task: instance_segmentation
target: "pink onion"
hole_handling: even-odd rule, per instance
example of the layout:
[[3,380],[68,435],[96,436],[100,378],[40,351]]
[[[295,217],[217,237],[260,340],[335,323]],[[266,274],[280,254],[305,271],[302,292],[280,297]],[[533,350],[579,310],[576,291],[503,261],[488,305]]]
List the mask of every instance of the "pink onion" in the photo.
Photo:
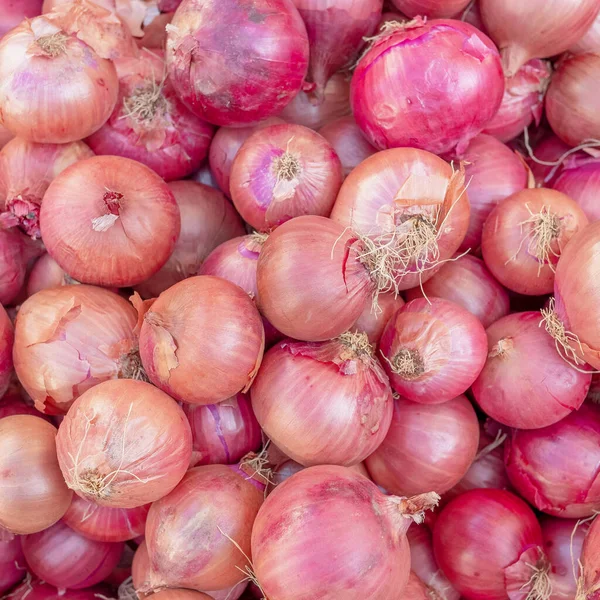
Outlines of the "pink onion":
[[538,509],[548,514],[565,518],[589,517],[600,508],[600,480],[597,469],[600,458],[600,407],[585,402],[579,410],[573,412],[560,421],[543,429],[531,430],[514,430],[506,444],[505,461],[508,475],[512,484],[519,494]]
[[165,49],[167,32],[166,28],[171,22],[175,12],[162,12],[157,15],[148,23],[144,23],[143,37],[138,39],[137,43],[140,48],[157,49]]
[[32,18],[41,14],[43,0],[3,0],[1,4],[0,27],[0,38],[13,28],[17,26],[26,18]]
[[392,416],[392,395],[385,373],[365,334],[347,333],[329,342],[311,343],[282,341],[267,352],[260,370],[251,390],[252,405],[258,421],[265,433],[287,456],[306,466],[321,464],[337,464],[348,466],[361,462],[381,445],[387,433]]
[[50,417],[44,415],[39,411],[22,396],[23,392],[16,386],[11,385],[0,400],[0,418],[16,415],[30,415],[42,418],[52,424]]
[[454,303],[440,298],[411,300],[389,320],[380,341],[379,348],[383,357],[382,361],[394,390],[407,399],[424,404],[437,404],[448,401],[465,392],[475,380],[484,366],[487,352],[487,342],[484,329],[479,320],[465,309]]
[[577,597],[580,597],[592,600],[596,596],[600,579],[600,563],[598,549],[600,542],[600,521],[594,520],[589,529],[585,538],[582,549],[580,562],[581,568],[580,576],[577,582]]
[[412,18],[419,15],[431,18],[443,18],[458,17],[467,6],[470,0],[392,0],[392,4],[405,15]]
[[48,253],[44,253],[35,263],[29,275],[27,282],[27,295],[28,297],[40,291],[51,288],[76,284],[77,282],[67,275],[56,262]]
[[239,0],[185,0],[177,10],[167,33],[167,61],[169,76],[176,91],[186,105],[198,116],[211,123],[223,126],[246,125],[276,114],[289,102],[300,89],[308,66],[308,39],[302,19],[290,1],[280,0],[257,0],[250,5]]
[[573,45],[569,48],[569,52],[576,54],[592,53],[600,51],[600,13],[598,14],[592,25],[587,31],[582,38],[581,38]]
[[98,600],[98,593],[105,595],[107,591],[103,588],[90,588],[82,590],[64,589],[59,589],[37,579],[32,580],[27,580],[13,590],[10,596],[12,600]]
[[18,230],[4,230],[0,228],[0,303],[4,306],[11,305],[17,298],[25,283],[27,269],[29,260],[41,254],[40,248]]
[[252,409],[249,396],[239,393],[217,404],[203,405],[196,405],[184,404],[183,409],[190,423],[192,434],[192,453],[191,466],[197,466],[211,464],[235,464],[247,454],[258,449],[261,444],[261,430]]
[[459,155],[494,115],[501,104],[504,85],[499,54],[492,41],[484,34],[469,24],[452,20],[425,20],[418,18],[409,23],[393,25],[384,30],[360,60],[353,76],[351,90],[351,102],[356,122],[371,143],[380,149],[409,146],[440,154],[456,150]]
[[13,372],[13,357],[14,329],[13,325],[5,309],[0,304],[0,399],[4,395],[10,383]]
[[27,567],[21,546],[21,538],[16,535],[13,539],[5,541],[0,541],[0,593],[4,594],[25,577]]
[[565,163],[558,176],[551,186],[554,189],[565,194],[574,200],[581,208],[586,215],[590,222],[600,220],[600,203],[598,203],[598,197],[600,190],[600,159],[590,157],[587,159],[573,159]]
[[372,304],[367,304],[362,313],[352,327],[350,331],[359,332],[363,332],[367,334],[370,343],[375,344],[379,342],[385,326],[394,313],[402,307],[405,303],[403,299],[391,292],[378,295],[377,304],[377,308],[373,308]]
[[[529,157],[527,161],[533,175],[538,186],[543,187],[551,187],[561,171],[565,155],[568,155],[572,148],[561,140],[554,134],[550,134],[542,139],[535,147],[533,155]],[[581,150],[572,155],[576,158],[582,157],[586,158],[590,156]]]
[[525,3],[520,0],[508,0],[500,2],[496,0],[478,0],[484,24],[490,36],[500,49],[505,72],[508,77],[513,76],[531,58],[547,58],[562,53],[579,40],[592,24],[600,9],[597,0],[533,0]]

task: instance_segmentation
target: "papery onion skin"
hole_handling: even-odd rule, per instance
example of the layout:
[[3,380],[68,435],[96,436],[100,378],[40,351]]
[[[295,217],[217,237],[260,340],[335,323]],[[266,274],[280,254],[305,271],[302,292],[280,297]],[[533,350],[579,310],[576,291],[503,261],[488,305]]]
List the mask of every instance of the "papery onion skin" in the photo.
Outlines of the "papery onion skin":
[[600,121],[597,111],[597,93],[596,83],[600,75],[600,56],[593,54],[584,54],[567,57],[559,63],[553,77],[546,96],[545,106],[547,118],[555,134],[562,140],[571,146],[577,146],[585,140],[600,138]]
[[463,156],[465,163],[465,176],[468,183],[468,194],[470,206],[470,220],[468,230],[460,247],[461,251],[469,250],[476,251],[480,248],[482,228],[486,218],[498,203],[513,194],[525,189],[527,185],[527,172],[520,158],[506,146],[491,136],[485,134],[481,134],[472,139]]
[[118,563],[123,549],[123,543],[109,543],[92,541],[75,532],[61,521],[44,531],[22,537],[23,551],[28,565],[37,577],[50,584],[60,588],[83,589],[99,583],[107,577]]
[[416,20],[383,33],[380,37],[362,57],[354,73],[351,86],[351,103],[356,122],[371,143],[379,148],[415,147],[440,155],[455,150],[460,155],[471,139],[478,134],[497,111],[501,103],[504,86],[500,56],[492,41],[484,34],[469,24],[453,20]]
[[4,0],[2,3],[2,13],[0,17],[0,38],[23,21],[23,19],[36,17],[42,13],[42,4],[44,0]]
[[149,587],[143,586],[141,592],[163,587],[181,587],[218,590],[233,586],[244,578],[241,571],[247,563],[245,556],[250,556],[250,537],[254,520],[264,498],[264,486],[238,467],[221,465],[209,465],[191,469],[176,488],[171,493],[152,505],[146,527],[146,541],[151,569]]
[[482,252],[485,263],[496,279],[507,288],[520,294],[538,296],[551,293],[553,289],[556,266],[562,251],[573,236],[588,224],[588,219],[577,203],[562,193],[547,189],[524,189],[504,200],[494,208],[486,220],[482,234]]
[[258,262],[257,271],[258,305],[263,315],[283,334],[296,339],[308,341],[324,341],[340,335],[355,323],[372,296],[374,285],[367,270],[358,258],[359,250],[354,248],[354,236],[341,225],[327,218],[315,216],[304,216],[290,220],[276,229],[264,244]]
[[539,430],[513,430],[505,446],[505,463],[510,481],[519,494],[539,510],[548,514],[565,518],[578,518],[591,516],[600,506],[600,483],[596,467],[600,459],[600,407],[585,402],[579,410],[575,411],[557,423]]
[[596,518],[592,523],[588,531],[583,544],[580,561],[581,569],[581,578],[578,582],[578,592],[585,598],[593,599],[597,593],[598,583],[600,579],[600,565],[598,549],[600,542],[600,522]]
[[493,419],[512,428],[525,429],[537,429],[554,424],[579,408],[585,399],[591,382],[591,374],[573,368],[557,353],[554,339],[540,325],[540,312],[535,312],[512,313],[497,321],[487,329],[489,354],[485,365],[472,387],[473,394],[480,407]]
[[40,411],[49,414],[65,414],[75,399],[88,389],[103,381],[120,377],[134,377],[139,370],[138,341],[134,332],[137,322],[137,314],[131,304],[113,292],[92,286],[75,285],[44,290],[29,298],[22,306],[17,316],[14,353],[15,369],[23,386],[32,398]]
[[392,4],[401,12],[405,15],[412,18],[420,15],[432,18],[449,18],[459,16],[469,3],[470,0],[392,0]]
[[214,404],[249,388],[261,363],[264,347],[264,331],[260,315],[247,293],[237,286],[221,278],[209,276],[198,276],[181,281],[162,294],[145,315],[140,334],[140,353],[144,367],[151,381],[174,398],[192,404]]
[[597,200],[600,189],[600,160],[591,157],[588,159],[576,159],[566,162],[551,187],[554,189],[567,195],[574,200],[581,208],[590,222],[600,220],[600,207]]
[[331,145],[341,160],[344,178],[361,162],[378,151],[366,140],[357,124],[352,116],[347,116],[331,121],[321,128],[319,132]]
[[116,63],[119,80],[119,98],[114,110],[106,123],[86,141],[97,155],[117,155],[139,161],[152,169],[166,181],[181,179],[196,171],[207,156],[214,128],[191,113],[178,98],[169,80],[164,78],[165,67],[162,52],[158,49],[151,52],[142,52],[139,58],[122,59]]
[[341,162],[330,144],[319,134],[305,127],[298,125],[283,124],[269,126],[256,131],[245,141],[236,156],[231,169],[230,189],[233,202],[243,219],[256,230],[269,231],[291,218],[304,215],[329,216],[343,179]]
[[12,540],[0,541],[0,593],[4,594],[25,577],[26,571],[26,562],[22,550],[20,537],[16,536]]
[[[541,530],[535,515],[525,502],[509,492],[489,489],[479,489],[468,491],[451,501],[440,513],[434,526],[433,539],[435,557],[447,578],[463,597],[471,599],[486,598],[490,600],[501,600],[507,597],[520,598],[524,591],[531,589],[532,569],[543,557],[541,549],[543,543]],[[502,535],[497,534],[501,527]]]
[[35,263],[31,271],[27,280],[27,296],[29,297],[38,292],[47,289],[64,286],[78,283],[65,273],[58,264],[48,253],[44,253]]
[[44,530],[60,519],[67,510],[71,500],[72,493],[66,486],[58,465],[55,442],[56,428],[41,418],[28,415],[17,415],[0,419],[0,468],[3,474],[0,484],[0,526],[16,534],[29,534]]
[[[180,407],[163,392],[144,382],[131,380],[104,381],[86,392],[76,400],[61,424],[57,438],[57,449],[61,470],[68,486],[84,498],[110,508],[134,508],[157,500],[171,491],[183,477],[191,459],[191,433],[188,421]],[[90,427],[90,419],[94,419],[94,427]]]
[[396,295],[392,292],[381,294],[377,298],[378,309],[374,309],[373,305],[368,303],[361,315],[353,325],[350,331],[359,332],[363,332],[367,334],[369,341],[373,344],[378,344],[386,324],[393,314],[402,307],[405,303],[402,297]]
[[[167,34],[167,61],[169,76],[180,98],[197,116],[220,126],[246,125],[277,114],[294,96],[300,89],[308,66],[308,39],[302,19],[290,0],[256,1],[249,5],[238,0],[184,0],[177,10]],[[237,32],[233,38],[229,33],[233,30]]]
[[348,466],[361,462],[380,446],[388,431],[392,417],[392,394],[385,373],[364,334],[345,334],[340,338],[320,343],[282,341],[268,351],[251,390],[252,406],[263,431],[289,457],[306,466],[321,464],[337,464]]
[[177,202],[181,217],[181,231],[172,253],[163,267],[156,273],[134,288],[145,298],[156,297],[173,285],[186,278],[196,274],[211,251],[227,240],[245,233],[242,221],[230,202],[219,192],[203,184],[190,181],[177,181],[168,184]]
[[[112,62],[98,56],[94,50],[72,34],[67,34],[43,17],[37,17],[31,21],[26,20],[0,40],[0,108],[2,112],[2,124],[14,134],[34,142],[55,143],[66,143],[82,139],[100,128],[110,115],[117,100],[118,82],[116,71]],[[45,50],[36,40],[57,35],[58,49]]]
[[479,426],[475,411],[465,396],[459,396],[438,405],[426,405],[399,398],[394,401],[394,411],[389,431],[382,443],[365,461],[372,480],[389,493],[400,496],[409,496],[431,491],[443,494],[460,481],[474,460],[478,449],[479,437]]
[[[66,169],[52,183],[44,196],[40,219],[42,235],[49,253],[70,276],[81,282],[105,286],[127,287],[141,283],[159,270],[166,262],[174,248],[180,232],[180,213],[173,194],[165,182],[148,167],[130,159],[112,156],[98,156],[79,162]],[[117,255],[119,260],[106,260],[111,256]]]
[[5,309],[0,304],[0,399],[4,395],[10,383],[13,372],[13,357],[14,329],[13,325]]
[[468,254],[463,256],[456,256],[450,261],[444,264],[437,273],[420,287],[405,291],[407,301],[423,297],[440,297],[458,304],[476,316],[485,328],[509,313],[510,305],[509,296],[505,289],[497,282],[488,270],[482,260]]
[[184,404],[183,409],[190,423],[192,433],[193,447],[191,463],[191,467],[211,464],[235,464],[248,453],[256,450],[260,447],[262,438],[260,427],[253,412],[249,395],[239,393],[217,404],[207,405],[196,405]]
[[134,539],[144,533],[145,524],[150,505],[144,505],[139,507],[126,509],[105,507],[84,499],[74,494],[70,507],[63,517],[62,522],[83,536],[91,540],[103,542],[122,542]]
[[487,353],[487,342],[484,329],[479,320],[465,309],[447,300],[433,297],[428,299],[418,299],[410,301],[395,314],[387,324],[379,343],[379,349],[383,357],[382,363],[389,377],[393,389],[399,394],[410,400],[424,404],[438,404],[449,400],[465,392],[476,379],[484,365]]
[[103,587],[94,587],[81,590],[65,589],[59,589],[37,579],[33,579],[24,582],[12,591],[11,596],[15,600],[98,600],[98,594],[106,594],[107,590]]

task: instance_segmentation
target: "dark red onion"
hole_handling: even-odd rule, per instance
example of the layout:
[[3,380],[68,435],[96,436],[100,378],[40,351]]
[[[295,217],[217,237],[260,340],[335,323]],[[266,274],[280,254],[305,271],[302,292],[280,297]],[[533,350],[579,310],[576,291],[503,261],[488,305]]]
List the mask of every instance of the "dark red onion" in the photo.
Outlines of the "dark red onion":
[[4,594],[25,577],[27,570],[27,564],[24,557],[21,545],[21,539],[18,535],[9,540],[0,541],[0,594]]
[[600,192],[600,159],[596,158],[574,158],[567,160],[552,184],[552,188],[565,194],[576,201],[591,222],[600,220],[600,204],[598,200]]

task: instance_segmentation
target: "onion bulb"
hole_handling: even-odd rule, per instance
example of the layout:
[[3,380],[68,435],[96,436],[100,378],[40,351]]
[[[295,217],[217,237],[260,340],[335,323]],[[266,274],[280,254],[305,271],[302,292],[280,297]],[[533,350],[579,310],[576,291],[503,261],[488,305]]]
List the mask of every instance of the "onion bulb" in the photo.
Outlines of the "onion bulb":
[[26,573],[26,564],[21,545],[21,540],[18,535],[9,540],[0,541],[0,593],[4,594],[25,577]]
[[31,296],[37,292],[51,288],[69,285],[76,285],[78,282],[65,273],[54,259],[48,253],[44,253],[35,263],[29,274],[27,281],[27,297]]
[[397,296],[393,291],[378,295],[376,308],[369,304],[364,308],[362,313],[351,329],[351,331],[358,332],[364,332],[368,337],[370,343],[375,344],[379,342],[385,326],[394,313],[402,307],[405,303],[402,297]]
[[592,24],[592,25],[587,31],[582,38],[581,38],[573,45],[569,48],[569,52],[574,54],[597,53],[600,49],[600,12]]
[[13,28],[17,26],[26,18],[30,19],[41,14],[42,10],[42,4],[43,0],[5,0],[2,4],[2,13],[0,16],[0,38]]
[[98,594],[106,594],[107,590],[103,587],[94,587],[81,590],[65,589],[59,589],[40,580],[29,578],[11,592],[11,598],[15,600],[98,600]]
[[595,519],[592,523],[587,533],[582,547],[581,558],[578,564],[582,566],[579,578],[577,582],[577,597],[579,597],[591,600],[596,596],[600,581],[600,553],[597,551],[600,544],[600,521]]
[[13,325],[5,309],[0,305],[0,398],[2,398],[9,386],[13,372],[13,355],[14,333]]

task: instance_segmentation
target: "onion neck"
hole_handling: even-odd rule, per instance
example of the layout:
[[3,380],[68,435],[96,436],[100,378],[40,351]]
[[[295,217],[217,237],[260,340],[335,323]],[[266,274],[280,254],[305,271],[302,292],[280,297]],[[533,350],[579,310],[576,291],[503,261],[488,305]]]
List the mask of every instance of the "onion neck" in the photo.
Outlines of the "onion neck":
[[132,119],[138,123],[150,123],[155,117],[164,115],[168,108],[168,102],[163,94],[164,82],[157,84],[155,80],[151,80],[141,87],[135,89],[130,96],[123,100],[123,112],[125,116]]
[[92,219],[92,227],[94,231],[103,232],[111,228],[119,218],[124,204],[124,197],[121,193],[106,189],[102,199],[104,206],[106,212],[99,217]]
[[507,337],[499,340],[492,348],[488,354],[488,358],[493,358],[498,357],[505,358],[512,350],[514,346],[514,343],[511,337]]
[[414,349],[404,348],[400,348],[395,354],[390,362],[393,372],[408,381],[418,379],[425,371],[425,367],[423,359],[418,351]]
[[370,360],[374,355],[373,345],[370,343],[367,335],[362,332],[345,332],[338,337],[337,339],[343,347],[340,357],[344,360],[363,359]]
[[36,43],[46,56],[54,58],[66,52],[66,43],[68,39],[67,35],[60,31],[53,34],[40,37],[36,41]]
[[24,194],[20,194],[6,201],[5,207],[6,209],[0,216],[0,223],[4,228],[18,227],[34,240],[41,237],[39,221],[41,199],[35,196]]
[[501,49],[501,54],[502,64],[505,76],[506,77],[513,77],[530,58],[529,53],[526,49],[516,45],[509,45],[506,47]]
[[383,501],[387,506],[389,514],[398,536],[405,533],[412,523],[422,524],[425,518],[425,511],[434,509],[438,504],[441,498],[436,492],[429,492],[410,497],[384,496]]

